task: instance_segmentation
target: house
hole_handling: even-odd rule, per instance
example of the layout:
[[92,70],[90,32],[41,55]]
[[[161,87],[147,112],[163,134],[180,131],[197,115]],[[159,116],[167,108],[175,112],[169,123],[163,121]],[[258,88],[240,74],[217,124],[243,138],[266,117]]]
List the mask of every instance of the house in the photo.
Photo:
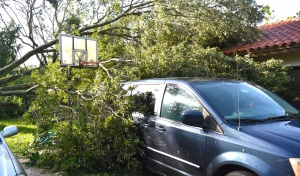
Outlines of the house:
[[[295,81],[291,82],[293,91],[297,93],[298,97],[300,97],[300,18],[295,18],[293,19],[289,19],[268,24],[259,27],[259,29],[263,30],[266,35],[260,38],[257,42],[245,44],[241,44],[234,47],[228,49],[222,50],[224,54],[233,56],[234,55],[239,55],[243,56],[247,54],[251,55],[255,61],[265,61],[271,58],[284,60],[283,65],[292,67],[291,71],[289,71],[289,75],[293,77]],[[289,102],[293,104],[296,108],[300,109],[300,101],[288,99]]]

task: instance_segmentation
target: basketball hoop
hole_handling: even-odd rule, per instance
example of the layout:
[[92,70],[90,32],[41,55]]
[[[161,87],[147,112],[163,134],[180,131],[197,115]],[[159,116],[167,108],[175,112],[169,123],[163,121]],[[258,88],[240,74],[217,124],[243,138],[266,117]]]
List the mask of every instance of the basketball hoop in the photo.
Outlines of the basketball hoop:
[[90,62],[85,61],[81,61],[79,65],[79,67],[83,67],[94,68],[98,68],[99,64],[99,62],[90,61]]
[[59,52],[61,66],[68,66],[76,68],[98,68],[99,63],[98,61],[98,57],[97,40],[95,39],[83,37],[68,35],[64,34],[60,34],[59,37]]

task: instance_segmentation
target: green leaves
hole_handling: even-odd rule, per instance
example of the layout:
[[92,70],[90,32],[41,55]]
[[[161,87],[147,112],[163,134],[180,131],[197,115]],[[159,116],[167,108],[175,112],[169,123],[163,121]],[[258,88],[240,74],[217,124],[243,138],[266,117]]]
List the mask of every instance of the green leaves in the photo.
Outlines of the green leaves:
[[[38,126],[38,133],[43,133],[52,130],[57,131],[52,145],[41,145],[35,146],[36,149],[45,151],[39,157],[38,164],[50,167],[64,172],[67,174],[83,174],[78,171],[92,172],[118,170],[124,170],[135,171],[142,166],[136,156],[143,156],[142,144],[137,135],[137,129],[131,118],[131,111],[133,108],[134,100],[127,96],[127,92],[120,90],[120,80],[116,78],[112,80],[106,77],[101,78],[96,75],[102,75],[101,70],[83,69],[72,69],[71,81],[68,81],[67,72],[68,68],[60,68],[58,63],[48,65],[46,70],[37,71],[32,75],[39,83],[39,87],[36,100],[33,102],[27,115],[35,118]],[[70,100],[70,106],[67,105],[68,96]]]
[[53,7],[53,8],[57,9],[58,5],[58,0],[45,0],[48,1]]
[[[77,15],[73,14],[72,15],[71,13],[69,18],[65,20],[65,22],[63,30],[64,31],[68,33],[75,33],[75,31],[79,29],[81,24],[81,20],[80,19]],[[77,31],[77,35],[81,35],[78,33]]]
[[[217,1],[205,1],[193,2],[185,0],[181,1],[164,1],[157,4],[158,8],[153,11],[147,21],[148,25],[145,30],[149,29],[153,31],[157,34],[157,39],[159,40],[161,36],[169,39],[164,42],[173,41],[182,42],[188,38],[192,38],[193,42],[205,48],[208,47],[224,47],[251,40],[256,40],[260,33],[256,28],[256,25],[261,22],[263,18],[263,14],[261,10],[261,6],[258,6],[254,1],[250,0],[233,1],[235,0]],[[168,35],[168,31],[172,31],[173,36]]]
[[13,62],[16,58],[17,52],[18,52],[20,48],[20,44],[17,44],[16,39],[17,39],[20,28],[13,22],[11,22],[8,26],[2,29],[1,27],[0,30],[0,68],[1,68]]

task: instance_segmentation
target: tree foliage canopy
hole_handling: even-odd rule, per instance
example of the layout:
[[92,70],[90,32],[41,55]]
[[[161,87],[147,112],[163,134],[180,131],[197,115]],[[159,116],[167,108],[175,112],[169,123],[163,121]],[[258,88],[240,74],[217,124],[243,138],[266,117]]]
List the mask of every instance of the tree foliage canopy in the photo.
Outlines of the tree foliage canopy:
[[16,24],[12,22],[3,28],[1,29],[0,27],[0,59],[1,57],[0,64],[0,68],[1,68],[15,61],[17,53],[18,52],[20,48],[20,44],[16,44],[16,37],[18,34],[19,28],[14,25]]
[[[73,174],[79,170],[91,171],[120,169],[135,170],[140,166],[136,156],[143,156],[142,144],[136,135],[136,129],[131,119],[131,113],[135,108],[136,97],[132,97],[120,89],[120,82],[128,80],[145,78],[175,76],[197,76],[235,78],[253,81],[269,88],[277,92],[285,92],[285,86],[290,79],[286,73],[287,68],[281,66],[281,61],[272,60],[262,63],[255,63],[251,57],[229,57],[220,52],[220,48],[231,46],[238,43],[256,40],[262,33],[255,27],[263,20],[264,14],[261,6],[257,5],[254,0],[205,0],[197,1],[183,0],[179,1],[143,0],[123,1],[119,0],[101,1],[94,0],[76,1],[66,0],[58,1],[54,0],[36,1],[32,0],[27,2],[17,1],[1,1],[0,11],[1,15],[7,15],[9,20],[17,22],[18,31],[17,39],[26,47],[31,49],[13,62],[0,68],[0,86],[32,73],[30,78],[21,82],[24,87],[17,88],[18,83],[14,82],[15,88],[13,93],[19,92],[19,96],[35,92],[35,100],[31,103],[28,112],[24,115],[33,120],[38,126],[38,136],[50,130],[58,131],[53,139],[56,143],[48,142],[46,146],[36,143],[34,149],[38,150],[42,147],[44,152],[39,163]],[[60,67],[58,60],[58,34],[64,32],[72,35],[92,37],[98,40],[99,69],[73,69]],[[17,68],[27,60],[34,57],[39,63],[38,68],[32,69],[26,67],[21,71],[13,75],[7,75],[10,71]],[[10,23],[1,18],[3,24]]]

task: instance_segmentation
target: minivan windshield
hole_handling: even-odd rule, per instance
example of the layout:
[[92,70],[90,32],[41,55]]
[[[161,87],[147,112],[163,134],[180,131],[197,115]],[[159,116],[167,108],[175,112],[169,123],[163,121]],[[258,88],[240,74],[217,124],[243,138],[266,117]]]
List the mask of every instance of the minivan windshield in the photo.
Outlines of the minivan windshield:
[[251,120],[262,121],[270,119],[287,117],[291,114],[299,114],[299,111],[287,103],[282,99],[271,92],[261,87],[257,87],[245,82],[199,82],[191,84],[211,103],[211,105],[227,120],[235,120],[240,118],[242,120]]

